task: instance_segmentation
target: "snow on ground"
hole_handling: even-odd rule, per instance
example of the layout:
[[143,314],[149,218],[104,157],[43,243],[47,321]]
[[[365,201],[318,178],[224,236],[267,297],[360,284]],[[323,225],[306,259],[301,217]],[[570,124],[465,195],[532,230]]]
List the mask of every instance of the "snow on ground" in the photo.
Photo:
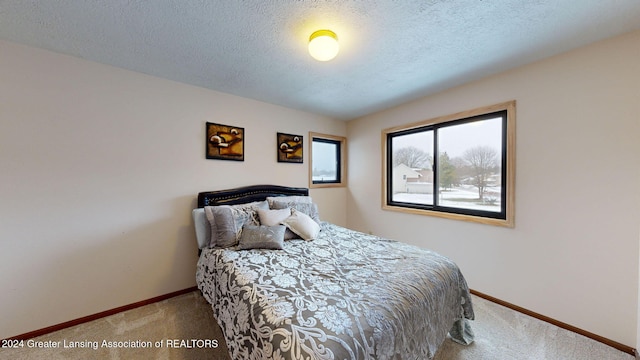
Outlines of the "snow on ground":
[[[485,199],[494,198],[495,202],[493,205],[477,203],[468,201],[456,201],[456,199],[467,199],[469,200],[478,199],[478,192],[476,188],[471,186],[465,186],[441,192],[440,197],[439,205],[460,208],[479,210],[498,212],[500,211],[500,197],[499,192],[493,193],[490,188],[489,192],[490,192],[496,195],[485,195]],[[432,194],[406,193],[397,193],[393,195],[393,201],[411,203],[432,205],[433,201]]]

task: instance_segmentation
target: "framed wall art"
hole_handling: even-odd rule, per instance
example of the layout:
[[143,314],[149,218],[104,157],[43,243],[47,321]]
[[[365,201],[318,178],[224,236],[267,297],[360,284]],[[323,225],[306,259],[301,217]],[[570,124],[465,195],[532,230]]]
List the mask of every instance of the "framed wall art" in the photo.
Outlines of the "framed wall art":
[[244,161],[244,128],[233,126],[206,122],[206,158],[209,159],[231,160],[238,161]]
[[278,146],[277,153],[277,158],[278,162],[299,163],[303,163],[303,136],[299,135],[295,135],[282,133],[277,133],[277,142]]

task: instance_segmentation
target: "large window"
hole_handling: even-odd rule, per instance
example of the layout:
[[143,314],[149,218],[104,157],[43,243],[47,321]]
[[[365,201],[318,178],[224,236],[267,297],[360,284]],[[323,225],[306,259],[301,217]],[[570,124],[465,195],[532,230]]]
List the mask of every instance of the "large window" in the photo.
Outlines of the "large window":
[[310,188],[345,186],[345,146],[346,140],[344,137],[315,133],[310,133],[311,156],[310,175]]
[[383,130],[384,162],[383,167],[385,183],[384,188],[383,208],[506,226],[513,226],[515,127],[515,101],[505,103],[395,128]]

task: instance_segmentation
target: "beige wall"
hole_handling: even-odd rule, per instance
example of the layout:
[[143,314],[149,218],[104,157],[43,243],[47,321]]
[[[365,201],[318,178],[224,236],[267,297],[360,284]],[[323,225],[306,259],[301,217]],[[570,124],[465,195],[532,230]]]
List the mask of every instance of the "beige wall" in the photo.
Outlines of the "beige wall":
[[[276,131],[308,136],[309,131],[340,135],[346,135],[346,123],[324,117],[181,84],[49,52],[0,41],[0,280],[0,338],[5,338],[194,286],[195,282],[196,244],[190,216],[197,192],[260,183],[308,187],[308,158],[303,165],[276,163]],[[205,121],[242,126],[246,131],[245,162],[206,160],[204,156]],[[346,225],[346,189],[313,189],[323,219]]]
[[[471,288],[633,347],[637,345],[638,305],[638,221],[640,217],[640,66],[640,32],[635,32],[573,51],[362,118],[348,122],[349,154],[349,170],[348,227],[402,240],[440,252],[452,258],[461,266]],[[516,209],[514,229],[423,216],[385,211],[380,209],[381,176],[380,143],[382,129],[512,100],[517,100]]]

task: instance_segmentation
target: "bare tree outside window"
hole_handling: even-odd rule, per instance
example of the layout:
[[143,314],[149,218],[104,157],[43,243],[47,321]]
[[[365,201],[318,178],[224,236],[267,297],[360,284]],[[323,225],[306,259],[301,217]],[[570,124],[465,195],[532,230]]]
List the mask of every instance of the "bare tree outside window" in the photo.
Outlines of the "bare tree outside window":
[[398,149],[395,153],[393,157],[394,161],[394,167],[400,164],[404,164],[411,168],[425,169],[431,167],[432,158],[429,153],[418,148],[414,146],[409,146]]
[[488,146],[477,146],[464,151],[463,158],[471,168],[472,173],[471,184],[475,185],[478,189],[479,200],[483,202],[484,198],[485,190],[498,165],[499,160],[498,153],[495,149]]

